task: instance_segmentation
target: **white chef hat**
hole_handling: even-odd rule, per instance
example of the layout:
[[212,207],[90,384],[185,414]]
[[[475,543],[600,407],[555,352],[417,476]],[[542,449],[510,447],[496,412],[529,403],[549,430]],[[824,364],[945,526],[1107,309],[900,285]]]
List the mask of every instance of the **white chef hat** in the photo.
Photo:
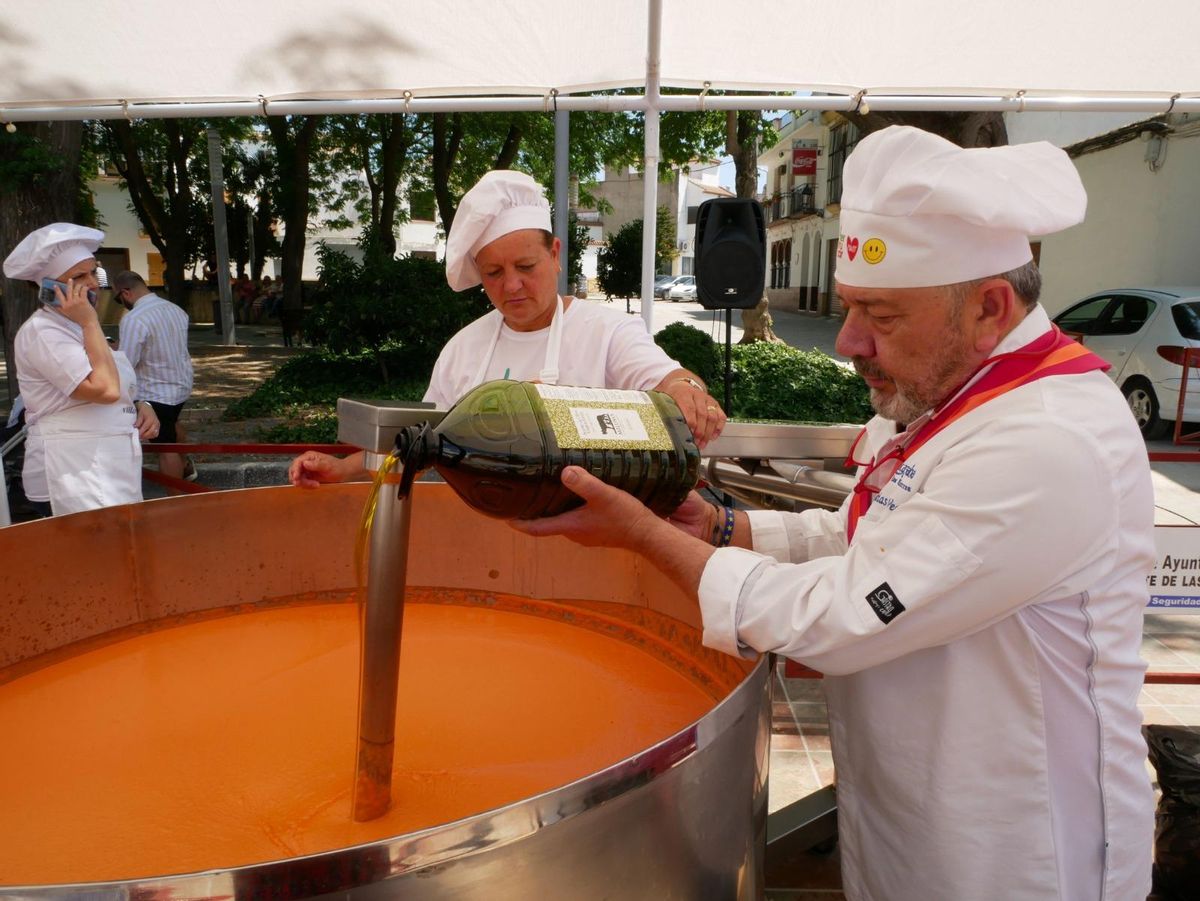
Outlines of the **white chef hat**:
[[481,283],[481,276],[474,258],[486,245],[508,233],[523,229],[540,229],[548,232],[552,230],[550,208],[541,185],[528,175],[512,170],[494,170],[485,174],[461,199],[447,240],[446,255],[447,280],[451,288],[458,291],[465,290]]
[[1050,234],[1081,222],[1086,211],[1086,194],[1074,165],[1063,150],[1045,142],[988,148],[963,149],[936,135],[909,126],[892,126],[864,137],[845,162],[836,279],[844,285],[867,288],[907,288],[952,284],[997,275],[1022,266],[1033,258],[1028,237]]
[[53,223],[29,233],[6,258],[3,265],[4,273],[8,278],[28,280],[39,284],[43,278],[57,278],[81,261],[92,257],[105,238],[104,232],[95,229],[68,223]]

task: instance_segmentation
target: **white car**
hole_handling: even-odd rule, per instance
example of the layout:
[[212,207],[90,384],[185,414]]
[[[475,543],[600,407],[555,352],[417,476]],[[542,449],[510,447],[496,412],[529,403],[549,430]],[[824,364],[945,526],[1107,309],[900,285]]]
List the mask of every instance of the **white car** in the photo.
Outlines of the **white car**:
[[[1173,428],[1177,415],[1185,349],[1200,346],[1200,287],[1120,289],[1095,293],[1052,317],[1061,330],[1078,338],[1088,348],[1112,365],[1108,373],[1124,394],[1145,438],[1160,438]],[[1200,421],[1200,367],[1189,371],[1183,417],[1185,422]],[[1193,367],[1200,366],[1200,350],[1193,355]]]
[[689,275],[679,277],[669,288],[666,296],[671,302],[686,301],[696,301],[696,285],[695,276]]

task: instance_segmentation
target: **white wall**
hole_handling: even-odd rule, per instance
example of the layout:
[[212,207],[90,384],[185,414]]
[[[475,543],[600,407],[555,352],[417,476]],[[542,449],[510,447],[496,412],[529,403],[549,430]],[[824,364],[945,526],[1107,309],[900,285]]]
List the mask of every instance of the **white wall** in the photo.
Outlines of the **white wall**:
[[1146,161],[1147,143],[1139,139],[1105,150],[1084,155],[1074,160],[1089,195],[1088,215],[1081,225],[1043,239],[1040,262],[1044,278],[1043,304],[1052,315],[1093,291],[1132,286],[1175,285],[1200,285],[1200,135],[1168,138],[1160,170],[1153,172]]
[[1005,113],[1005,123],[1010,144],[1045,140],[1062,148],[1086,139],[1104,134],[1145,118],[1146,113],[1098,113],[1057,111],[1059,112],[1041,112]]
[[[145,278],[149,278],[148,254],[157,254],[157,250],[147,236],[140,235],[140,225],[135,215],[129,208],[129,202],[127,193],[117,186],[117,178],[101,177],[91,184],[96,208],[103,223],[102,229],[105,233],[104,249],[123,248],[129,250],[129,268]],[[109,272],[110,276],[117,273]]]

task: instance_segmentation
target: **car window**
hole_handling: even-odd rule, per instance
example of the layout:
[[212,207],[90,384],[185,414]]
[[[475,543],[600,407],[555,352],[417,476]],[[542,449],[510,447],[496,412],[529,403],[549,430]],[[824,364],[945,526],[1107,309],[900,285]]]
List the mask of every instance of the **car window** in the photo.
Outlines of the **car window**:
[[1200,301],[1192,301],[1184,303],[1176,304],[1171,308],[1174,321],[1182,337],[1189,340],[1200,340]]
[[1155,306],[1154,302],[1145,297],[1125,295],[1116,298],[1107,318],[1102,324],[1102,330],[1091,334],[1118,335],[1129,335],[1138,332],[1149,318]]
[[1054,322],[1065,332],[1087,335],[1102,334],[1103,325],[1107,320],[1106,313],[1113,304],[1113,298],[1108,296],[1087,299],[1054,317]]

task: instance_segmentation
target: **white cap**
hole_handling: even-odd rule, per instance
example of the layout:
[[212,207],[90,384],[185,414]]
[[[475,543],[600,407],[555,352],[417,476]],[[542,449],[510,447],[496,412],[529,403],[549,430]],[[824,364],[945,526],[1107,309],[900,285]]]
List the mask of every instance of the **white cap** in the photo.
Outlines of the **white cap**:
[[105,238],[104,232],[95,229],[68,223],[55,223],[36,230],[27,235],[7,257],[2,265],[7,278],[28,280],[39,284],[43,278],[57,278],[81,261],[92,257]]
[[456,291],[465,290],[481,283],[481,275],[474,261],[478,252],[491,242],[511,232],[524,229],[552,230],[550,208],[541,185],[528,175],[512,170],[494,170],[485,174],[462,198],[454,218],[446,249],[446,273],[449,286]]
[[1059,231],[1083,221],[1087,197],[1075,167],[1064,151],[1046,142],[987,148],[964,149],[936,135],[909,126],[892,126],[864,137],[845,162],[836,275],[837,281],[848,286],[868,288],[908,288],[952,284],[1003,274],[1032,260],[1029,238]]

